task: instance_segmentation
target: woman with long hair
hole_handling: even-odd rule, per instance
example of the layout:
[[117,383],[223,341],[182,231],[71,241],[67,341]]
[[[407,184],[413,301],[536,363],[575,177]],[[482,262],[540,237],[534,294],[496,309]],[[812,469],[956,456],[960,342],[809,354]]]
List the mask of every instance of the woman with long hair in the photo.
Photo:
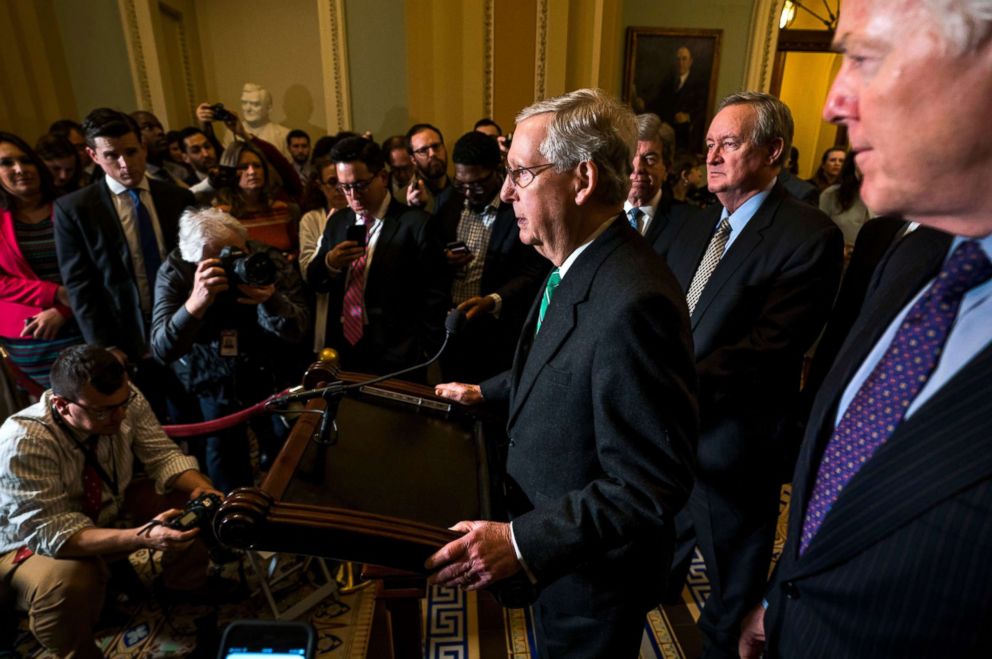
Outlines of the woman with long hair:
[[[312,162],[311,184],[316,185],[322,194],[324,202],[321,206],[308,211],[301,219],[299,241],[300,246],[299,263],[302,276],[306,279],[307,268],[317,252],[318,243],[331,216],[337,211],[347,206],[347,198],[337,187],[338,182],[335,164],[326,158],[320,158]],[[319,353],[326,345],[326,325],[328,310],[328,293],[317,293],[316,298],[316,306],[314,318],[314,352]]]
[[67,289],[62,284],[56,257],[52,218],[52,202],[56,194],[51,174],[34,150],[16,135],[0,131],[0,340],[14,365],[45,389],[49,386],[49,370],[59,352],[66,347],[83,341],[72,316]]
[[872,214],[860,197],[861,175],[857,170],[853,157],[844,162],[838,179],[838,183],[829,187],[821,193],[819,200],[819,206],[822,211],[829,215],[842,231],[845,245],[845,256],[849,255],[853,249],[856,238],[863,224],[871,218]]
[[838,179],[843,165],[846,159],[846,149],[839,146],[835,146],[826,150],[821,157],[821,163],[817,171],[814,175],[808,182],[814,185],[821,193],[828,187],[835,184]]
[[226,148],[220,160],[220,165],[236,169],[235,184],[220,190],[217,199],[217,206],[242,222],[249,232],[249,239],[265,243],[294,258],[298,250],[298,232],[299,210],[298,206],[275,199],[274,191],[277,186],[276,177],[263,154],[251,143],[237,140]]

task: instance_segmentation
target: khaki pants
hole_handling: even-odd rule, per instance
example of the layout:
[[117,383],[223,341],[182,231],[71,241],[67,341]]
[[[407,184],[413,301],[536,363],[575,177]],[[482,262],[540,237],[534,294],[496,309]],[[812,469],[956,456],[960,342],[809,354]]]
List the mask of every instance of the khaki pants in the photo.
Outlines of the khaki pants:
[[[103,557],[53,558],[34,554],[18,565],[13,565],[16,550],[0,556],[0,593],[12,598],[17,610],[27,612],[31,631],[44,648],[60,657],[80,658],[103,657],[94,642],[93,628],[100,616],[110,573]],[[163,555],[163,577],[167,587],[184,591],[205,584],[208,557],[205,545],[198,541],[191,544],[188,549]],[[171,507],[181,505],[181,501],[170,501],[137,483],[126,495],[125,509],[155,511],[135,515],[135,519],[147,519]],[[118,556],[112,558],[127,560],[126,556]]]
[[56,559],[34,554],[16,567],[13,563],[16,550],[0,556],[0,579],[10,591],[17,609],[28,612],[30,629],[39,642],[48,650],[62,657],[90,658],[103,656],[94,643],[93,628],[100,615],[105,594],[109,572],[102,558],[94,557],[67,559]]

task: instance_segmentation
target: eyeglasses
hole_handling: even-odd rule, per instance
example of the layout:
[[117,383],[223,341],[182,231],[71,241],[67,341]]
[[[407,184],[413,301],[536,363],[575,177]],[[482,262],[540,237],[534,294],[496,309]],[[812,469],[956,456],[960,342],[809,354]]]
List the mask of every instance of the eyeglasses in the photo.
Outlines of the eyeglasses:
[[335,187],[343,194],[348,194],[349,192],[353,194],[361,194],[367,189],[376,178],[378,174],[374,174],[366,179],[353,182],[354,183],[338,183]]
[[426,157],[429,153],[432,150],[436,152],[440,150],[444,145],[440,142],[435,142],[411,151],[413,155],[419,157]]
[[119,410],[125,411],[136,398],[136,393],[132,391],[126,400],[119,404],[105,407],[93,407],[68,399],[67,401],[85,410],[94,420],[105,420]]
[[518,188],[525,188],[532,183],[537,176],[544,171],[554,166],[552,162],[528,167],[522,167],[514,169],[508,169],[507,174],[513,185]]
[[496,173],[492,171],[486,176],[473,182],[463,182],[456,179],[453,180],[453,186],[458,190],[462,192],[473,192],[479,194],[486,192],[486,186],[485,184],[491,180]]

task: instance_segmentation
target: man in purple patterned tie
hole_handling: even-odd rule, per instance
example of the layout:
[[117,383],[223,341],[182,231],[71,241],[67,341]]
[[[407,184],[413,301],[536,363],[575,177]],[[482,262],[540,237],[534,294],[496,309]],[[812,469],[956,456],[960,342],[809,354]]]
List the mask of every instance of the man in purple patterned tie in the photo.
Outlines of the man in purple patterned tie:
[[[992,199],[985,187],[992,174],[992,135],[984,124],[992,86],[992,11],[984,0],[964,0],[952,4],[930,0],[846,0],[834,40],[845,59],[826,102],[824,118],[847,126],[852,155],[864,176],[860,195],[877,213],[899,215],[945,233],[913,232],[898,240],[879,264],[859,316],[816,396],[795,474],[787,542],[764,603],[755,607],[746,622],[739,653],[747,657],[861,657],[979,657],[992,653],[992,464],[992,398]],[[954,75],[935,75],[935,62]]]

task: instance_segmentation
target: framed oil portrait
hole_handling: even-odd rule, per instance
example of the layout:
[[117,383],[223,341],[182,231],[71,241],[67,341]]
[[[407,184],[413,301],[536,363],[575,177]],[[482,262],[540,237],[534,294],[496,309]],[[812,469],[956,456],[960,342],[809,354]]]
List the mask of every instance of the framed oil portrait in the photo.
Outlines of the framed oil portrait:
[[641,27],[630,27],[627,32],[626,57],[623,97],[637,113],[654,112],[676,130],[676,150],[703,154],[705,133],[713,114],[717,81],[722,30],[680,29]]

